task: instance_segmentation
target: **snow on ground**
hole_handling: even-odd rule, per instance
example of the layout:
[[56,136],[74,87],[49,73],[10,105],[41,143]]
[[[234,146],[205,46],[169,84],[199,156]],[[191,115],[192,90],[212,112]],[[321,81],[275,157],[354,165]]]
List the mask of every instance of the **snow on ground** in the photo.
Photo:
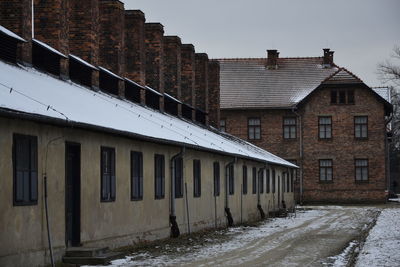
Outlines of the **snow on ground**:
[[[139,250],[122,259],[114,261],[107,267],[132,266],[206,266],[236,266],[240,265],[253,266],[265,265],[272,266],[345,266],[349,255],[356,244],[352,245],[351,241],[356,239],[358,234],[371,223],[379,210],[375,208],[365,207],[356,207],[327,206],[323,207],[314,207],[310,210],[298,212],[296,217],[270,219],[254,227],[242,226],[211,232],[200,239],[187,243],[161,243],[150,249]],[[335,257],[331,256],[343,252]]]
[[384,209],[378,219],[376,224],[369,234],[362,250],[359,255],[358,259],[356,263],[356,267],[373,266],[400,266],[400,208],[392,208],[390,209]]

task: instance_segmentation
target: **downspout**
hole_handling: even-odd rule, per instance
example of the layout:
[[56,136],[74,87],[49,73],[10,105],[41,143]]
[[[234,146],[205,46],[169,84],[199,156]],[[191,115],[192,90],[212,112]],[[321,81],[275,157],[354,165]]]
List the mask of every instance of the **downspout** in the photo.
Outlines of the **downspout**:
[[262,208],[260,198],[260,189],[261,191],[260,184],[260,173],[262,174],[261,178],[264,179],[263,175],[264,169],[265,168],[260,168],[262,169],[259,169],[257,177],[257,185],[258,183],[257,192],[257,209],[259,210],[260,214],[262,220],[265,219],[265,214]]
[[297,107],[295,105],[292,109],[292,112],[298,117],[299,123],[299,150],[300,164],[299,174],[300,180],[299,187],[300,185],[299,192],[300,197],[299,195],[300,204],[304,203],[303,202],[303,133],[302,118],[300,114],[295,111],[295,110]]
[[237,158],[235,157],[234,159],[225,166],[225,211],[227,218],[228,222],[228,226],[233,226],[233,220],[231,212],[230,213],[229,203],[228,198],[229,200],[229,189],[228,185],[229,177],[229,170],[231,166],[237,162]]
[[[177,154],[172,157],[170,162],[171,166],[171,185],[170,204],[171,206],[169,219],[171,226],[171,236],[174,238],[179,237],[180,233],[179,227],[176,220],[176,214],[175,209],[176,211],[175,194],[175,181],[176,183],[175,174],[175,160],[179,158],[184,157],[183,156],[185,152],[185,147],[182,147],[181,151]],[[183,165],[183,161],[182,159],[182,163]]]

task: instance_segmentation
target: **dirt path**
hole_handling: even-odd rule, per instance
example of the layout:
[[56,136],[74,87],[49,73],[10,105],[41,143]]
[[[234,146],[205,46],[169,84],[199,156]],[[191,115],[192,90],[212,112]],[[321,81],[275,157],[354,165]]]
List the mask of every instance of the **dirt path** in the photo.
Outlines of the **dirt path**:
[[154,251],[139,252],[131,255],[124,260],[113,262],[113,266],[216,266],[330,266],[332,262],[329,257],[340,254],[350,241],[355,240],[368,225],[373,222],[379,212],[377,208],[347,207],[313,207],[313,210],[298,213],[296,218],[282,218],[270,220],[256,227],[238,227],[229,229],[225,234],[227,237],[222,240],[218,238],[207,237],[202,241],[189,246],[186,244],[182,246],[177,245],[172,248],[168,245],[168,251],[162,252],[166,248],[161,246]]

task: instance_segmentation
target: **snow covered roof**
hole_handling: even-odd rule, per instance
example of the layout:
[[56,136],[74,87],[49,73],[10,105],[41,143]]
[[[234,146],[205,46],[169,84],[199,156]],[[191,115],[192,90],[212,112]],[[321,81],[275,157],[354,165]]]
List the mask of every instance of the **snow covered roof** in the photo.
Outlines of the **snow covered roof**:
[[86,66],[95,70],[98,70],[98,68],[96,67],[84,60],[79,57],[76,56],[72,54],[69,54],[69,57],[81,63]]
[[67,58],[66,56],[57,50],[47,44],[40,41],[36,39],[32,39],[33,42],[48,50],[53,53],[61,57]]
[[158,141],[158,142],[185,146],[196,149],[210,151],[245,158],[250,158],[254,160],[291,167],[296,166],[274,155],[243,140],[210,130],[167,114],[161,113],[131,102],[108,95],[102,92],[96,92],[84,87],[74,84],[68,83],[50,76],[35,69],[26,67],[21,67],[0,62],[0,112],[5,113],[15,113],[39,119],[49,120],[60,123],[98,129],[130,136],[141,139]]
[[175,102],[182,104],[182,102],[181,101],[166,93],[164,93],[164,97],[165,96]]
[[0,25],[0,32],[2,32],[4,34],[9,36],[10,37],[22,42],[27,42],[26,40],[22,38],[18,35],[11,31]]
[[114,73],[107,69],[103,67],[99,66],[98,68],[99,70],[104,72],[118,79],[123,80],[124,80],[123,78]]
[[390,89],[387,87],[372,87],[372,88],[374,91],[388,102],[391,103]]

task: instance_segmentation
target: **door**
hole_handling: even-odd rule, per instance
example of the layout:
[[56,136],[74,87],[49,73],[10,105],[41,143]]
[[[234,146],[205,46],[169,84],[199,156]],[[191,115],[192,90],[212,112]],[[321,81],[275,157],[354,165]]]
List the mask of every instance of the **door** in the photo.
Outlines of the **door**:
[[80,156],[80,144],[66,142],[66,161],[65,165],[66,175],[66,179],[65,183],[66,189],[66,198],[65,202],[66,214],[66,243],[67,247],[76,246],[80,246],[80,175],[81,171]]

